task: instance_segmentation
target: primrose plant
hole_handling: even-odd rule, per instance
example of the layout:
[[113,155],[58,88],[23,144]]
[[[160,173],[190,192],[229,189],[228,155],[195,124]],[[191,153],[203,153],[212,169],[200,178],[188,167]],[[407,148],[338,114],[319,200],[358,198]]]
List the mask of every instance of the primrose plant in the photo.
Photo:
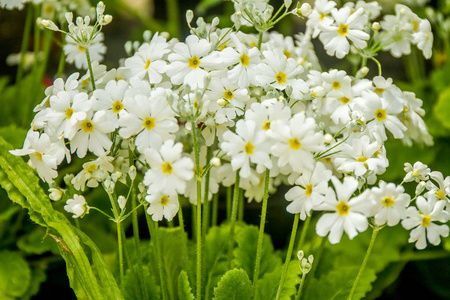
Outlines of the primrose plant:
[[[420,18],[406,6],[397,3],[394,15],[381,16],[381,6],[376,2],[349,2],[340,8],[334,1],[316,0],[314,7],[286,0],[277,11],[265,0],[233,0],[234,11],[231,28],[220,28],[218,17],[207,23],[200,17],[193,25],[193,11],[185,13],[191,34],[181,41],[164,33],[145,33],[143,42],[128,42],[125,47],[129,55],[117,68],[109,70],[99,63],[106,50],[101,29],[112,20],[101,1],[97,6],[95,24],[87,17],[77,17],[74,23],[72,13],[67,13],[59,26],[47,19],[41,21],[42,26],[65,35],[66,61],[89,71],[84,75],[75,72],[65,79],[59,78],[45,92],[45,97],[35,109],[36,113],[22,149],[10,151],[15,155],[29,157],[29,164],[49,186],[50,200],[66,200],[65,210],[78,220],[98,211],[116,223],[119,259],[118,281],[123,290],[127,269],[134,269],[127,263],[123,221],[144,207],[155,248],[160,249],[157,227],[159,221],[177,219],[184,234],[183,209],[192,205],[195,246],[188,244],[194,254],[193,270],[185,268],[197,299],[209,299],[214,288],[206,278],[210,271],[202,266],[209,250],[205,246],[205,235],[217,221],[219,191],[227,189],[229,211],[225,254],[221,259],[226,262],[222,279],[214,290],[215,299],[223,299],[220,283],[226,284],[228,273],[238,274],[246,288],[233,290],[239,299],[258,298],[260,283],[269,272],[263,268],[263,245],[269,195],[282,185],[290,187],[285,196],[288,213],[295,215],[285,263],[274,276],[273,296],[277,299],[300,298],[306,277],[320,261],[299,253],[300,267],[292,290],[285,290],[300,219],[304,225],[297,249],[303,249],[309,224],[314,216],[316,234],[334,244],[341,243],[344,233],[350,240],[371,227],[373,232],[366,255],[349,291],[348,299],[353,299],[378,233],[383,227],[400,225],[410,232],[409,242],[419,249],[438,244],[449,235],[450,179],[418,162],[405,165],[406,176],[400,184],[378,180],[389,164],[384,143],[389,139],[401,139],[406,145],[434,143],[423,120],[422,100],[396,86],[391,78],[383,77],[382,67],[375,55],[386,50],[396,57],[409,54],[415,45],[427,59],[431,57],[433,38],[430,22]],[[236,269],[238,233],[242,225],[237,222],[238,210],[244,199],[263,203],[251,273]],[[311,41],[317,38],[322,43],[326,53],[339,59],[350,57],[358,63],[354,74],[338,69],[323,70]],[[306,31],[292,37],[270,30],[286,16],[306,19]],[[163,254],[157,250],[161,299],[173,299],[163,267]],[[103,189],[111,207],[111,213],[91,204],[87,195],[94,189]],[[81,158],[82,168],[58,181],[58,172],[62,164],[72,164]],[[367,79],[369,59],[377,68],[377,76]],[[404,184],[416,185],[413,195],[405,192]],[[252,27],[256,33],[244,33],[240,27]]]

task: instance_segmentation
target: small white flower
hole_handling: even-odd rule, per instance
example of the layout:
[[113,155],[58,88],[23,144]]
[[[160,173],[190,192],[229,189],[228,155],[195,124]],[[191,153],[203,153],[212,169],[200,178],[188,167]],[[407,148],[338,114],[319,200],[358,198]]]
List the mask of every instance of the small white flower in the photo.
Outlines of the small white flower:
[[404,193],[404,188],[401,186],[397,186],[393,183],[387,183],[383,181],[380,181],[379,186],[371,189],[369,194],[373,199],[375,203],[374,210],[373,209],[375,224],[380,226],[386,224],[389,226],[396,226],[400,221],[406,217],[406,211],[410,201],[410,196]]
[[431,171],[429,167],[426,165],[418,161],[413,166],[409,163],[405,163],[404,166],[405,166],[404,171],[407,172],[403,180],[405,182],[409,182],[414,181],[418,182],[426,180],[428,180],[429,175]]
[[89,213],[89,209],[90,209],[86,202],[85,198],[81,195],[74,194],[72,199],[67,200],[66,204],[63,209],[70,213],[75,214],[71,217],[76,218],[82,217],[86,214]]
[[150,204],[147,210],[147,213],[152,216],[153,221],[162,221],[163,217],[169,221],[171,221],[178,211],[179,209],[178,194],[166,194],[161,191],[157,191],[159,192],[151,193],[145,197],[145,200],[150,203]]
[[423,54],[426,59],[430,59],[432,55],[433,38],[433,34],[431,30],[431,26],[428,20],[424,19],[420,22],[419,26],[419,30],[418,32],[413,34],[414,42],[420,50],[422,50]]
[[[106,52],[106,46],[102,43],[105,35],[101,32],[96,35],[96,37],[90,41],[89,45],[85,45],[81,45],[71,37],[68,35],[66,35],[66,44],[63,48],[66,56],[66,61],[71,64],[74,63],[77,69],[87,69],[88,67],[86,52],[86,46],[89,52],[90,56],[91,62],[95,61],[100,62],[103,60],[103,56]],[[89,36],[93,30],[93,26],[88,26]]]

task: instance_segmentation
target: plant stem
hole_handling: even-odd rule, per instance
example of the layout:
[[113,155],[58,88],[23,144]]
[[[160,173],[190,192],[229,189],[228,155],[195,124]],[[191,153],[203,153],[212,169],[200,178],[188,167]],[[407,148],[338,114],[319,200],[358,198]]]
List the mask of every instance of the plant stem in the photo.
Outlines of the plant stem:
[[234,237],[236,224],[238,207],[239,197],[239,184],[240,180],[239,171],[236,171],[236,176],[234,188],[233,198],[231,214],[230,227],[229,248],[228,254],[229,262],[229,266],[231,269],[231,265],[233,257]]
[[290,260],[291,260],[293,250],[297,231],[299,220],[299,214],[295,214],[294,219],[290,240],[286,257],[285,263],[283,267],[281,278],[276,297],[276,300],[279,300],[281,295],[282,288],[283,288],[286,275]]
[[301,247],[303,246],[309,226],[310,223],[312,218],[312,214],[311,216],[307,217],[303,224],[302,230],[301,233],[300,239],[297,245],[297,250],[302,250]]
[[[141,287],[144,299],[146,299],[148,294],[143,268],[143,262],[141,253],[139,229],[138,220],[137,210],[135,210],[136,206],[136,192],[132,185],[130,188],[132,189],[131,201],[133,210],[132,215],[132,223],[134,239],[134,243],[135,245],[137,258],[138,274],[138,280]],[[132,180],[132,184],[134,183]]]
[[154,246],[156,249],[156,254],[157,258],[159,275],[160,281],[160,285],[162,293],[162,299],[165,300],[167,299],[167,292],[164,277],[163,262],[161,254],[161,250],[160,245],[158,229],[158,223],[153,221],[150,216],[146,213],[145,214],[147,223],[149,230],[151,238],[152,239],[154,239]]
[[179,226],[182,230],[184,233],[185,231],[184,218],[183,217],[182,206],[180,205],[178,213]]
[[257,46],[258,50],[261,50],[262,41],[263,37],[263,33],[265,33],[263,31],[259,31],[258,40],[258,44]]
[[265,176],[263,201],[261,211],[261,215],[259,231],[256,256],[254,272],[253,277],[253,281],[254,291],[255,293],[256,283],[258,279],[260,270],[260,264],[262,255],[263,245],[264,232],[265,228],[268,199],[269,193],[268,188],[269,190],[270,170],[266,168]]
[[196,291],[197,299],[201,299],[201,283],[202,261],[202,209],[201,205],[202,197],[201,189],[200,154],[200,147],[198,137],[198,129],[195,123],[192,121],[192,130],[193,140],[195,159],[196,172],[197,194],[197,220],[196,224],[197,238],[197,287]]
[[371,253],[378,233],[382,228],[383,227],[374,227],[370,242],[366,253],[358,273],[356,278],[354,282],[349,295],[347,299],[351,300],[360,280],[368,261]]
[[[204,199],[203,204],[204,205],[203,210],[203,220],[202,237],[204,238],[209,228],[210,224],[210,206],[209,199],[210,177],[210,169],[207,170],[205,177],[205,184],[203,196]],[[208,163],[211,159],[212,155],[212,149],[211,147],[207,147],[207,151],[206,158]]]
[[218,193],[217,193],[213,195],[212,212],[212,222],[211,226],[217,226],[218,220]]
[[243,191],[240,190],[239,195],[239,201],[238,216],[238,220],[242,222],[244,219],[244,198]]
[[232,188],[230,185],[226,190],[226,214],[227,220],[231,220],[231,215],[232,197]]
[[302,292],[306,277],[306,273],[302,273],[302,276],[300,285],[295,299],[298,300],[300,300]]
[[25,59],[25,55],[27,50],[27,48],[29,41],[32,24],[33,14],[33,5],[29,4],[27,8],[27,12],[22,41],[21,47],[21,51],[20,62],[18,66],[18,70],[16,76],[16,83],[17,83],[22,79],[23,75]]
[[118,244],[119,259],[120,277],[120,287],[123,292],[124,290],[124,269],[123,250],[123,244],[121,230],[121,222],[117,220],[116,225],[117,232]]
[[63,48],[66,42],[64,37],[62,34],[61,45],[61,52],[59,61],[58,66],[56,77],[57,78],[61,77],[62,72],[63,73],[65,65],[65,54]]
[[88,47],[86,47],[85,50],[88,66],[89,71],[90,75],[91,82],[93,90],[96,90],[94,75],[91,62],[89,51]]

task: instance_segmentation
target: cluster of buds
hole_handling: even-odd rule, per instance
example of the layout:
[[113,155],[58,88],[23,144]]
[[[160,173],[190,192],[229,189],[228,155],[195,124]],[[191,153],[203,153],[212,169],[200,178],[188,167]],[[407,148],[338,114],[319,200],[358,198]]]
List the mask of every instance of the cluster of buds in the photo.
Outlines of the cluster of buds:
[[298,250],[297,256],[300,262],[300,269],[302,273],[302,274],[306,275],[307,274],[311,271],[314,259],[313,255],[309,255],[308,258],[306,258],[304,257],[304,253],[301,249],[299,252]]

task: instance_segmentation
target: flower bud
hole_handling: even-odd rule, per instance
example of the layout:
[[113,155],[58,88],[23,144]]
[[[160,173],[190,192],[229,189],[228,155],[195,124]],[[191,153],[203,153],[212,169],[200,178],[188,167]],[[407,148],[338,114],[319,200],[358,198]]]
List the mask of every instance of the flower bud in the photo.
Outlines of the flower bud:
[[50,192],[49,197],[51,200],[56,201],[60,200],[63,194],[63,193],[60,189],[54,188],[50,188],[49,191]]
[[424,181],[420,181],[420,182],[417,186],[415,192],[416,196],[417,195],[421,194],[424,190],[426,186],[426,182]]
[[127,55],[132,56],[133,47],[132,46],[132,41],[128,41],[124,44],[124,48],[127,54]]
[[97,15],[102,15],[104,13],[105,7],[104,3],[101,0],[97,5],[96,9]]
[[304,252],[301,250],[300,249],[297,253],[297,258],[301,261],[302,260],[304,256]]
[[73,22],[73,13],[71,12],[66,12],[65,14],[65,18],[68,24],[69,24]]
[[149,42],[150,41],[152,36],[152,32],[149,30],[145,30],[143,34],[143,38],[145,42]]
[[381,26],[379,22],[374,22],[372,25],[372,30],[375,31],[379,31],[381,28]]
[[72,184],[71,182],[74,177],[74,175],[72,174],[68,174],[64,176],[64,181],[67,186],[71,186]]
[[308,17],[312,12],[313,11],[309,3],[303,3],[298,11],[299,15],[306,17]]
[[134,165],[132,166],[131,166],[128,173],[130,177],[131,180],[134,181],[136,177],[137,173],[136,167]]
[[193,11],[191,10],[187,10],[186,13],[186,20],[189,25],[192,22],[194,15]]
[[223,107],[227,105],[228,103],[229,102],[224,99],[222,97],[220,100],[219,98],[216,102],[218,105]]
[[107,25],[111,22],[113,18],[112,16],[108,14],[109,15],[104,15],[102,20],[101,25]]
[[42,25],[48,29],[55,31],[59,31],[59,29],[53,21],[45,19],[41,20],[41,25]]
[[213,27],[215,27],[219,24],[220,20],[218,17],[214,17],[216,18],[213,18],[211,25]]
[[217,157],[213,157],[210,161],[210,163],[212,166],[219,167],[221,164],[221,160]]
[[120,208],[122,211],[125,208],[127,200],[126,199],[124,196],[121,195],[119,196],[117,201]]
[[291,6],[292,2],[292,0],[284,0],[284,4],[286,9],[287,9]]
[[326,144],[330,144],[333,140],[333,136],[332,135],[327,133],[326,135],[325,133],[324,139]]

